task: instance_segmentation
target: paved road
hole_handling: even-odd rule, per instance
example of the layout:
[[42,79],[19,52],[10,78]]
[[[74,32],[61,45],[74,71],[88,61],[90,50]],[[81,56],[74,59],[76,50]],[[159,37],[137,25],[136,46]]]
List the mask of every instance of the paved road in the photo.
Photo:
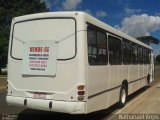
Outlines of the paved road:
[[63,120],[61,119],[70,120],[108,120],[108,119],[112,120],[116,120],[124,116],[120,116],[120,115],[127,114],[156,114],[154,113],[160,114],[160,109],[159,105],[160,101],[160,84],[158,80],[159,80],[160,76],[160,67],[155,69],[155,79],[157,82],[151,87],[146,90],[144,88],[138,91],[130,96],[126,106],[124,108],[120,109],[119,110],[116,104],[108,109],[90,114],[88,115],[72,115],[56,113],[51,112],[47,112],[35,110],[28,109],[17,107],[9,106],[6,104],[5,95],[6,97],[6,92],[5,90],[1,90],[0,93],[0,113],[2,113],[4,119],[6,116],[6,114],[15,114],[15,116],[9,116],[12,117],[17,117],[18,120],[23,120],[34,119],[43,118],[48,120],[49,119]]
[[[153,120],[160,120],[160,81],[158,82],[147,90],[145,90],[141,92],[140,91],[138,96],[136,95],[135,94],[134,99],[131,99],[124,108],[121,109],[114,112],[114,115],[107,117],[108,119],[106,120],[117,120],[124,115],[134,115],[138,116],[139,115],[143,115],[143,118],[146,119],[147,119],[147,115],[150,115],[152,117],[155,115],[157,118]],[[151,118],[149,119],[148,117],[148,120],[151,120]]]

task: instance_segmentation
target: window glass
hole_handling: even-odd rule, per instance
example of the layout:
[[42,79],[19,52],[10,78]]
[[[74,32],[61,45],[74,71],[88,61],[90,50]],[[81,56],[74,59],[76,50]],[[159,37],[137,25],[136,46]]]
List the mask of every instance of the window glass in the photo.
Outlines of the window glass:
[[109,35],[108,37],[108,41],[109,53],[109,62],[111,65],[115,65],[122,64],[122,59],[121,44],[121,40],[115,37]]
[[88,54],[89,64],[92,65],[104,65],[108,63],[107,45],[107,42],[106,33],[102,31],[95,28],[89,27],[88,28]]
[[122,44],[123,48],[122,46],[123,54],[123,64],[131,64],[131,49],[130,42],[126,40],[123,40]]
[[126,47],[127,59],[127,63],[130,64],[131,64],[131,45],[129,41],[127,42],[126,43]]
[[144,64],[147,64],[147,58],[148,60],[147,55],[147,50],[148,49],[144,48],[143,53],[144,57],[143,55],[144,59],[143,57],[144,61]]
[[151,52],[149,48],[147,51],[147,63],[150,64],[151,54]]
[[122,56],[123,64],[126,64],[126,41],[123,40],[122,43]]
[[[63,19],[59,18],[48,18],[46,19],[41,19],[27,20],[14,23],[13,31],[11,41],[12,41],[11,48],[11,56],[12,58],[22,60],[24,55],[24,43],[31,41],[45,40],[49,41],[50,40],[55,40],[58,42],[57,55],[57,59],[60,60],[68,60],[74,58],[76,54],[76,33],[75,35],[76,29],[76,23],[74,19],[70,18]],[[37,27],[32,27],[35,26]]]
[[106,45],[107,45],[106,41],[107,43],[106,38],[106,34],[105,34],[101,32],[97,31],[97,43],[98,57],[97,55],[98,59],[98,63],[101,64],[105,64],[106,63],[108,58],[107,57],[106,52],[107,48]]
[[138,46],[138,58],[139,64],[143,64],[143,50],[142,46]]
[[136,44],[132,43],[132,64],[138,64],[138,49]]

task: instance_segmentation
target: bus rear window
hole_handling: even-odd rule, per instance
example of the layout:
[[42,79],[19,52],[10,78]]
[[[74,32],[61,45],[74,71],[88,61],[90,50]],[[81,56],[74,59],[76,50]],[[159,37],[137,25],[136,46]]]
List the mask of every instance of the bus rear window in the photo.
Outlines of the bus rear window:
[[76,52],[76,29],[75,25],[76,23],[74,19],[70,18],[64,18],[66,19],[58,18],[51,18],[49,19],[45,19],[31,20],[19,22],[15,23],[13,27],[12,38],[11,50],[11,54],[12,58],[17,59],[23,59],[23,47],[25,43],[29,41],[46,40],[51,40],[54,42],[58,42],[58,55],[57,59],[62,60],[71,59],[75,56]]

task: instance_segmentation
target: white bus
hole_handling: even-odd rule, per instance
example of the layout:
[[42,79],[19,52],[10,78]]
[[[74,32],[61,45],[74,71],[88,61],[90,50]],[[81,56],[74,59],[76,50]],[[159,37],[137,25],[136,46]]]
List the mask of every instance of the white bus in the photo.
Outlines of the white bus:
[[117,30],[89,15],[82,12],[53,12],[49,13],[42,13],[23,16],[13,18],[11,28],[8,61],[8,86],[7,103],[12,105],[21,106],[28,108],[59,112],[74,114],[85,114],[100,110],[105,109],[118,102],[121,107],[125,106],[127,96],[153,81],[153,56],[152,54],[153,50],[147,45]]

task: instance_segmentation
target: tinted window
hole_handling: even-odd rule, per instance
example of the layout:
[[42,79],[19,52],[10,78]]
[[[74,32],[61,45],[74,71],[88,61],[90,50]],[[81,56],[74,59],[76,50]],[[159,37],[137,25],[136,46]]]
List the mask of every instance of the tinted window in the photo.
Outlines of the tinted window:
[[147,62],[149,65],[151,57],[151,52],[148,48],[147,51]]
[[109,61],[111,65],[115,65],[122,64],[122,60],[121,45],[121,40],[115,37],[109,35],[108,37],[108,41],[109,53]]
[[129,41],[125,40],[122,41],[122,47],[123,45],[122,49],[123,53],[123,64],[131,64],[131,46]]
[[140,46],[138,46],[138,58],[139,64],[143,64],[143,48]]
[[136,44],[132,43],[132,64],[138,64],[138,48]]
[[92,27],[88,27],[88,54],[89,64],[92,65],[104,65],[108,63],[107,45],[107,41],[106,34],[105,32],[98,29]]
[[[74,19],[70,18],[62,19],[64,18],[48,18],[44,19],[39,19],[27,20],[14,23],[13,27],[12,40],[11,49],[10,53],[12,58],[22,60],[24,55],[24,43],[26,43],[30,41],[45,40],[49,41],[50,40],[56,39],[57,43],[58,41],[57,55],[57,59],[60,60],[68,60],[74,58],[76,54],[76,34],[72,34],[71,36],[71,33],[76,33],[76,22]],[[52,27],[54,26],[59,26],[57,27]],[[37,26],[35,27],[32,26]]]
[[144,61],[144,64],[147,64],[148,60],[147,61],[148,57],[147,54],[147,50],[148,49],[144,48],[143,53],[144,57],[143,55],[144,59],[143,57]]

